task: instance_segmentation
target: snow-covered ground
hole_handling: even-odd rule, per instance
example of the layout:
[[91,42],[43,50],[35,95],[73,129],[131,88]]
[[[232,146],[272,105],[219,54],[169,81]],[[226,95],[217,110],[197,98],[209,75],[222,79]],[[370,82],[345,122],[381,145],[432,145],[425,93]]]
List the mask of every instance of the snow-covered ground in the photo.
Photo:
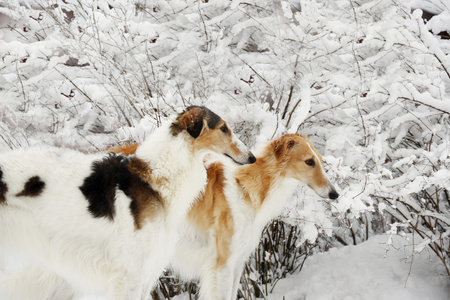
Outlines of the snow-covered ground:
[[367,241],[356,246],[348,246],[340,248],[334,248],[324,254],[317,254],[306,260],[303,270],[299,273],[282,280],[277,284],[273,292],[266,298],[272,300],[305,300],[310,299],[321,300],[450,300],[450,280],[443,269],[436,260],[433,254],[426,251],[412,255],[413,249],[410,243],[411,236],[408,236],[409,240],[399,236],[393,236],[392,245],[388,245],[388,235],[373,236]]

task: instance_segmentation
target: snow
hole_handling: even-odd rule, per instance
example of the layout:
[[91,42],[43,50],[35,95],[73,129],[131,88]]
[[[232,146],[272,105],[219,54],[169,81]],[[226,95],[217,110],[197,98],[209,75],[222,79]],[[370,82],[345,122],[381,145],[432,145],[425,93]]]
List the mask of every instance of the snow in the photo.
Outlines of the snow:
[[356,246],[350,245],[339,249],[334,248],[325,253],[317,254],[306,260],[304,267],[300,273],[289,276],[278,283],[267,299],[272,300],[284,299],[289,300],[305,299],[324,300],[338,299],[343,300],[357,300],[361,299],[372,300],[448,300],[450,296],[450,283],[432,253],[425,251],[419,254],[413,254],[413,248],[408,240],[412,237],[393,236],[393,245],[387,245],[388,235],[373,236],[367,241]]

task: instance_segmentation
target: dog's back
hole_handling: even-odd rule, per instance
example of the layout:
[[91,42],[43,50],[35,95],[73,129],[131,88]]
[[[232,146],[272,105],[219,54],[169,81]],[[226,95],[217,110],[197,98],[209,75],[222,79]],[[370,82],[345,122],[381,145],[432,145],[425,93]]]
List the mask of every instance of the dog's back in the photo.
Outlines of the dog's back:
[[[89,202],[84,199],[80,189],[87,174],[91,172],[92,163],[99,156],[90,156],[71,150],[47,147],[20,149],[0,155],[0,166],[1,174],[0,181],[2,202],[0,206],[0,243],[3,248],[7,247],[11,250],[20,249],[21,258],[26,257],[38,264],[45,262],[46,267],[56,268],[63,272],[67,269],[81,270],[81,263],[92,259],[99,260],[92,250],[114,234],[114,228],[101,225],[104,221],[92,217],[89,212]],[[89,278],[89,272],[82,272],[86,280],[97,282],[94,277]],[[100,266],[84,265],[84,268],[92,270]]]
[[[35,147],[37,148],[19,149],[5,153],[0,155],[0,185],[4,187],[0,189],[0,197],[4,208],[17,206],[22,208],[40,206],[39,209],[49,209],[50,215],[55,214],[56,206],[60,208],[69,206],[73,210],[70,192],[72,190],[76,191],[83,183],[84,178],[89,174],[94,160],[99,158],[99,156],[89,156],[76,151],[51,147]],[[55,199],[58,195],[67,199]],[[84,203],[76,203],[79,205]]]

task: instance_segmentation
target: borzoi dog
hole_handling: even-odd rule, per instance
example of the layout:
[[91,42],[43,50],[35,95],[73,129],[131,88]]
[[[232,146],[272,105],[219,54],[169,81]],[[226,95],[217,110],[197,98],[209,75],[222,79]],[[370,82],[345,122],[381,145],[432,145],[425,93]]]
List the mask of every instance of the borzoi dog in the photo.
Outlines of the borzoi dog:
[[[77,289],[88,290],[92,293],[103,293],[111,300],[135,300],[148,299],[150,290],[155,283],[164,267],[168,264],[175,249],[178,228],[195,198],[206,184],[207,174],[203,164],[204,155],[209,152],[224,154],[239,164],[255,163],[255,157],[235,136],[224,120],[204,107],[189,107],[165,125],[157,129],[136,150],[136,155],[128,157],[112,154],[100,156],[84,154],[71,150],[46,147],[15,150],[0,156],[0,251],[11,250],[40,268],[69,282]],[[5,282],[0,285],[2,299],[22,298],[27,294],[25,282],[14,295],[8,295],[8,280],[4,278]]]
[[[225,299],[230,300],[236,299],[239,282],[246,261],[257,246],[263,229],[269,221],[280,214],[284,206],[296,187],[299,181],[311,188],[321,197],[335,199],[339,196],[335,189],[326,176],[321,156],[308,139],[298,134],[287,134],[269,143],[257,157],[256,164],[234,167],[215,162],[207,167],[208,183],[201,197],[195,201],[189,213],[186,224],[180,227],[180,238],[177,244],[175,254],[172,258],[171,265],[183,278],[200,277],[200,298],[207,300]],[[136,144],[118,148],[111,151],[133,154]]]

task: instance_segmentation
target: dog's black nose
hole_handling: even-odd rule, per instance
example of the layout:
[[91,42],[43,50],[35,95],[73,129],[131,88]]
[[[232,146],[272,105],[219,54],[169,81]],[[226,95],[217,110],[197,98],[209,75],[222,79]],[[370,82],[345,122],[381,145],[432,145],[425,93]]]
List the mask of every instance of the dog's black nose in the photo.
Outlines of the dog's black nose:
[[254,164],[252,163],[256,162],[257,159],[256,158],[253,154],[250,154],[249,161],[250,164]]
[[329,198],[332,199],[336,199],[340,196],[339,195],[335,190],[333,190],[329,192]]

